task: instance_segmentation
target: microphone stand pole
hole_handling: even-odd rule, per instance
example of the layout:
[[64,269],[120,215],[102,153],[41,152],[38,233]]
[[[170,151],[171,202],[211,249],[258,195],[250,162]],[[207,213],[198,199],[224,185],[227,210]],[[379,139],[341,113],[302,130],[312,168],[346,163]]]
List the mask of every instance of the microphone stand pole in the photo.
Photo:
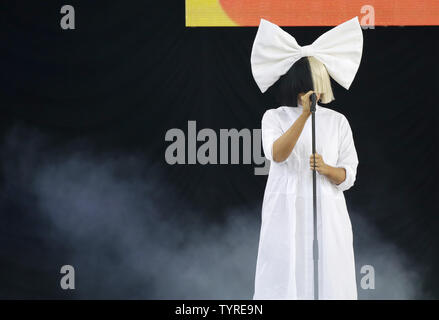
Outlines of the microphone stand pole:
[[[318,279],[319,281],[318,270],[318,258],[319,260],[318,251],[317,226],[317,216],[316,193],[316,171],[314,167],[313,172],[313,229],[314,233],[313,246],[314,275],[314,299],[317,300],[319,299],[319,286]],[[310,110],[312,114],[312,154],[314,158],[314,164],[315,162],[315,122],[316,100],[316,96],[314,92],[310,95],[311,103]]]

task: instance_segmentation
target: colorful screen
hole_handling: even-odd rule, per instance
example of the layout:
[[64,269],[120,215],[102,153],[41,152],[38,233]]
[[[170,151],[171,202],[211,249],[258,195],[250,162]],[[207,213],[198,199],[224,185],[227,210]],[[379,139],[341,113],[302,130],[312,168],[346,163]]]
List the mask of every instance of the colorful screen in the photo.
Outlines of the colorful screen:
[[414,1],[404,0],[373,0],[369,1],[347,0],[315,0],[309,1],[297,0],[186,0],[186,26],[190,27],[203,26],[258,26],[261,17],[281,26],[334,26],[355,16],[359,16],[361,25],[382,26],[414,26],[439,25],[439,0]]

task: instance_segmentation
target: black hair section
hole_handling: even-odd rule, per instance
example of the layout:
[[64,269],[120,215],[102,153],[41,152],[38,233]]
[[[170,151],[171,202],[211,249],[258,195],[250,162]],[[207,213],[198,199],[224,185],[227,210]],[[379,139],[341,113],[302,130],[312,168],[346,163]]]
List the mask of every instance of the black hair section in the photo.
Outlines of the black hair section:
[[307,57],[303,57],[292,65],[288,72],[280,77],[273,86],[272,93],[278,106],[286,106],[297,107],[298,94],[302,92],[306,93],[311,90],[314,90],[311,71],[309,61]]

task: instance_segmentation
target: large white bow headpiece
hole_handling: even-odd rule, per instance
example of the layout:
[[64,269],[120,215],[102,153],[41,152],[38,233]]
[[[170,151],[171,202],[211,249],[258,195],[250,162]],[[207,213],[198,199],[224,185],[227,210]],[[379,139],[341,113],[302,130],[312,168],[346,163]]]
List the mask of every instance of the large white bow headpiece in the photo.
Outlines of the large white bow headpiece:
[[294,63],[304,56],[313,56],[324,64],[330,76],[342,86],[348,90],[357,72],[361,60],[363,44],[363,34],[357,17],[355,17],[331,29],[319,37],[311,45],[299,46],[295,38],[275,24],[261,18],[257,33],[253,45],[251,55],[251,63],[252,73],[255,80],[262,93],[264,92],[289,70]]

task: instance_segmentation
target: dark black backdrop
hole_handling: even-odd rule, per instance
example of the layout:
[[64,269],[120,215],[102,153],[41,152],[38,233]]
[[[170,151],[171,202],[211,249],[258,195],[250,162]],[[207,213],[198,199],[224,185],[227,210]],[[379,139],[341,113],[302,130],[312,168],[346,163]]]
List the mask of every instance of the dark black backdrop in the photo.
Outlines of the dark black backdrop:
[[[135,154],[142,160],[133,165],[128,176],[148,181],[159,171],[159,181],[144,193],[158,207],[165,218],[185,213],[181,224],[198,223],[202,226],[224,223],[228,211],[239,206],[259,227],[260,209],[266,177],[253,174],[254,165],[170,165],[165,162],[165,132],[171,128],[187,129],[187,120],[197,120],[197,128],[259,128],[262,115],[266,109],[274,106],[269,92],[262,96],[252,77],[249,62],[256,27],[185,27],[184,1],[69,1],[76,9],[76,30],[64,31],[59,28],[61,1],[2,1],[0,8],[0,93],[2,149],[0,248],[0,296],[6,298],[77,297],[58,289],[59,268],[82,248],[62,232],[54,233],[52,224],[35,203],[40,201],[30,188],[37,167],[51,168],[64,154],[68,160],[74,149],[86,152],[99,164],[109,155],[118,162],[119,155]],[[333,82],[336,100],[327,106],[345,114],[351,124],[360,161],[355,187],[345,193],[352,218],[356,247],[368,236],[357,222],[356,211],[376,229],[383,242],[390,243],[406,256],[419,273],[423,293],[419,297],[439,297],[438,220],[437,210],[438,116],[436,97],[438,91],[437,68],[439,28],[421,27],[378,27],[364,31],[364,52],[359,72],[348,92]],[[154,298],[166,296],[166,291],[148,290],[142,292],[118,291],[118,284],[94,286],[86,297]],[[284,27],[302,44],[309,44],[330,27]],[[254,263],[258,236],[254,229],[247,241],[253,242],[249,263]],[[245,290],[250,298],[253,274],[247,274],[249,286]],[[105,277],[106,268],[95,267]],[[123,221],[131,220],[128,211]],[[194,284],[186,285],[189,292]],[[254,264],[247,269],[254,272]],[[176,263],[166,259],[165,264]]]

